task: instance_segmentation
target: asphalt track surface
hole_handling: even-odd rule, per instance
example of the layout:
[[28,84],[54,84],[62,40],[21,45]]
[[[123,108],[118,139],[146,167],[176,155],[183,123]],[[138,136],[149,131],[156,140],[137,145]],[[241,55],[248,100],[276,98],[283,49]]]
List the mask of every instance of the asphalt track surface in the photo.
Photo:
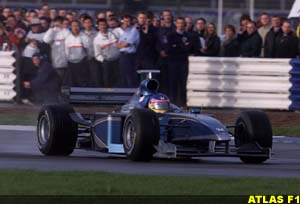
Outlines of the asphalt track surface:
[[244,176],[259,177],[300,177],[300,139],[284,138],[278,138],[274,139],[274,146],[273,150],[275,154],[272,158],[265,163],[260,165],[248,165],[241,163],[238,158],[199,158],[187,161],[171,160],[154,160],[146,163],[138,163],[129,161],[123,157],[110,155],[82,150],[75,150],[71,156],[67,157],[47,157],[42,155],[37,148],[36,143],[35,133],[31,128],[22,130],[0,130],[0,169],[30,169],[44,171],[90,171],[109,172],[133,174],[160,175],[187,176],[221,176],[240,177]]

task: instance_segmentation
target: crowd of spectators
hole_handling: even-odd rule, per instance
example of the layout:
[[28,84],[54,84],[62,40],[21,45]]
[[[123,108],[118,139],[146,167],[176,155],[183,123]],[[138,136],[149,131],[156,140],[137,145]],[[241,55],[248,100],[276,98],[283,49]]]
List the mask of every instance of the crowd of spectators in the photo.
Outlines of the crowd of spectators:
[[159,78],[162,92],[167,93],[172,101],[180,106],[184,106],[186,102],[186,83],[188,72],[188,56],[233,57],[296,58],[299,54],[299,40],[289,21],[279,16],[271,16],[266,13],[262,13],[256,22],[247,15],[240,16],[240,28],[232,25],[226,25],[221,36],[217,36],[215,24],[208,22],[203,18],[192,19],[191,17],[173,17],[169,10],[164,10],[160,15],[156,15],[151,12],[138,12],[135,16],[126,14],[119,15],[111,11],[99,12],[94,16],[64,9],[57,9],[51,8],[47,5],[43,5],[40,9],[33,10],[13,9],[6,7],[2,9],[0,17],[0,47],[2,51],[14,50],[21,54],[22,97],[25,104],[31,101],[42,102],[56,101],[61,86],[98,87],[137,87],[139,81],[135,70],[144,69],[159,69],[161,73]]

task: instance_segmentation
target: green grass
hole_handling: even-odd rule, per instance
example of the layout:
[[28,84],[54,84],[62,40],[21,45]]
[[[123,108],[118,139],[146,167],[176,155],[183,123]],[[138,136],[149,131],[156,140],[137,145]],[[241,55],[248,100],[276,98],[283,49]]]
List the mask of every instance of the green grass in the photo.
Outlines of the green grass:
[[245,178],[199,177],[189,177],[155,176],[135,175],[117,174],[93,172],[41,172],[26,170],[0,170],[0,195],[78,195],[126,195],[130,194],[139,195],[217,195],[221,194],[226,195],[259,194],[295,194],[299,193],[300,185],[300,179],[298,178]]
[[35,113],[25,113],[27,114],[13,113],[8,114],[6,113],[1,113],[0,116],[0,124],[3,125],[36,125],[37,118],[37,114]]
[[300,125],[299,123],[299,127],[273,127],[273,135],[280,136],[293,136],[300,137]]

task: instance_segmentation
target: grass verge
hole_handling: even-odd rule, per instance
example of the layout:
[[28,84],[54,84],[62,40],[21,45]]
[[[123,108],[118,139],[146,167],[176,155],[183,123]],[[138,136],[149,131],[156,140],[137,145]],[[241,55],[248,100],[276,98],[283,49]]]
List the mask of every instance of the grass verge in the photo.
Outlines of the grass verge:
[[8,113],[10,114],[5,113],[1,113],[0,116],[0,124],[3,125],[36,125],[37,117],[37,113],[28,113],[24,114],[16,113]]
[[280,136],[289,136],[300,137],[300,125],[299,123],[299,127],[273,127],[273,135]]
[[164,176],[156,176],[134,175],[118,174],[94,172],[43,172],[27,170],[0,170],[0,194],[3,195],[100,195],[190,195],[238,195],[261,194],[295,194],[299,193],[300,185],[300,178],[245,178],[201,177],[186,177]]

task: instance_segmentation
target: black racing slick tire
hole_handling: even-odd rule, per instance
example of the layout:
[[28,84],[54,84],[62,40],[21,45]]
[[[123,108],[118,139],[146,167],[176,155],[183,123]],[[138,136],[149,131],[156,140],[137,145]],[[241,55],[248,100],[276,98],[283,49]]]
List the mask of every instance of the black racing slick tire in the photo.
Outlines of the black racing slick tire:
[[133,109],[127,116],[124,123],[123,130],[123,144],[124,148],[127,158],[133,161],[149,161],[152,159],[153,155],[156,151],[154,147],[156,144],[157,146],[159,142],[160,132],[160,127],[158,118],[155,112],[145,109]]
[[77,124],[72,120],[69,114],[74,112],[73,108],[69,106],[65,105],[47,105],[42,108],[38,116],[37,133],[37,137],[38,147],[41,153],[45,155],[49,155],[64,156],[70,155],[73,151],[76,145],[78,130]]
[[[246,111],[241,113],[236,122],[235,135],[235,143],[236,147],[240,147],[246,144],[256,143],[263,148],[267,148],[272,149],[272,140],[273,136],[271,123],[268,117],[264,112],[258,111]],[[243,156],[239,158],[245,163],[254,164],[262,163],[269,158],[268,156],[264,157],[256,157],[254,156],[252,157]]]

